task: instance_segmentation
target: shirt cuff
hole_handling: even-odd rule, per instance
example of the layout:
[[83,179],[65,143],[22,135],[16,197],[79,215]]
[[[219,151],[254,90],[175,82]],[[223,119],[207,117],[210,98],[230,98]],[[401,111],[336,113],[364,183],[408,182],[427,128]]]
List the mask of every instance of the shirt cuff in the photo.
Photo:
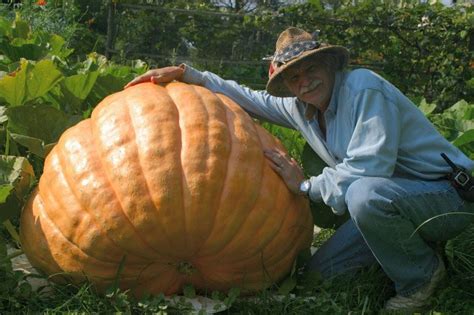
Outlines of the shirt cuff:
[[320,176],[312,176],[314,177],[310,177],[311,187],[309,191],[309,197],[312,201],[317,202],[322,200],[322,196],[320,188]]
[[180,81],[191,84],[199,85],[203,85],[204,80],[202,72],[199,71],[184,63],[179,65],[179,67],[183,68],[184,72],[180,79]]
[[[322,197],[321,186],[322,176],[320,175],[318,176],[310,177],[311,185],[311,187],[309,193],[309,198],[314,202],[322,202],[326,204],[323,199]],[[335,215],[342,215],[346,212],[347,208],[345,204],[345,202],[342,206],[341,204],[338,208],[331,207],[331,209]]]

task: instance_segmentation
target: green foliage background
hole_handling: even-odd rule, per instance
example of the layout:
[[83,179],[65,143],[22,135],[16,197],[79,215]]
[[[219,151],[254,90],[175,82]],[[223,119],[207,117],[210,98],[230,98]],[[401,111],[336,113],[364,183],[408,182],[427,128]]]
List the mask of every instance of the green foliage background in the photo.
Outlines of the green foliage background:
[[[244,15],[242,11],[237,12],[214,5],[209,1],[153,1],[153,5],[144,5],[140,7],[130,7],[126,4],[147,3],[151,1],[132,1],[120,0],[113,5],[115,14],[114,59],[123,61],[128,58],[135,57],[145,58],[150,64],[157,66],[187,62],[198,68],[208,70],[258,89],[263,89],[267,78],[267,63],[261,58],[273,54],[275,42],[279,33],[289,26],[296,26],[312,32],[320,29],[320,41],[347,46],[351,51],[351,67],[369,67],[383,75],[417,102],[424,98],[431,103],[436,103],[441,111],[462,98],[471,103],[474,99],[473,61],[474,33],[474,21],[473,6],[446,7],[440,4],[421,4],[417,1],[358,1],[358,5],[339,6],[337,10],[329,8],[328,1],[309,1],[303,4],[281,6],[277,8],[262,4]],[[209,11],[225,13],[230,15],[212,15]],[[104,28],[97,28],[98,32],[103,32]]]

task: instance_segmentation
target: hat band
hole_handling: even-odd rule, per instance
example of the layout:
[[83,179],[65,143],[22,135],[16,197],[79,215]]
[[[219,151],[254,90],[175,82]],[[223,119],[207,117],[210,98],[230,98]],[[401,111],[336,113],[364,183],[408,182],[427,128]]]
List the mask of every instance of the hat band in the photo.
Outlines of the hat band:
[[281,64],[284,64],[293,59],[299,55],[303,52],[314,49],[318,48],[321,44],[317,41],[312,40],[310,41],[300,41],[289,45],[279,52],[274,55],[272,63],[276,63],[277,66],[281,66]]

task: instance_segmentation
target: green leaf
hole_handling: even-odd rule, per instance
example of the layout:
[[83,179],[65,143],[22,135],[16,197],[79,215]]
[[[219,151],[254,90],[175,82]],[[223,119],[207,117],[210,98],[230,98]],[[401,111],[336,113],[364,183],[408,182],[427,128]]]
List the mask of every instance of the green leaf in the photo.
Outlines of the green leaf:
[[445,113],[452,113],[455,119],[464,120],[474,120],[474,104],[470,104],[464,100],[460,100],[445,111]]
[[89,72],[84,74],[79,74],[71,76],[66,78],[63,83],[65,87],[70,94],[76,98],[80,100],[85,100],[94,86],[99,74],[98,70],[93,72]]
[[98,86],[94,88],[94,92],[101,95],[103,97],[115,92],[121,91],[126,83],[131,80],[132,76],[131,74],[124,77],[120,77],[113,74],[108,73],[104,75],[101,75],[98,79]]
[[282,295],[287,295],[296,287],[297,283],[296,279],[295,278],[290,276],[291,277],[287,277],[280,285],[278,289],[278,293]]
[[194,298],[196,297],[196,293],[194,288],[191,284],[187,284],[183,286],[183,295],[188,298]]
[[135,59],[137,60],[133,60],[131,66],[137,74],[141,74],[145,73],[148,69],[148,64],[145,62],[139,59]]
[[10,22],[4,18],[2,17],[0,17],[0,36],[8,36],[10,35],[12,31],[12,27]]
[[68,49],[66,46],[66,42],[64,38],[58,35],[54,34],[52,34],[48,41],[50,45],[50,52],[48,52],[52,55],[55,55],[59,57],[64,59],[68,57],[74,50],[72,49]]
[[0,187],[0,203],[5,203],[7,199],[14,187],[10,184],[1,184]]
[[52,147],[58,140],[61,134],[70,126],[77,122],[76,119],[53,107],[49,106],[18,106],[7,109],[7,115],[9,120],[7,127],[13,139],[20,144],[26,147],[33,153],[44,158]]
[[19,61],[23,58],[29,60],[39,60],[46,56],[49,50],[44,46],[39,45],[22,39],[15,39],[14,41],[8,42],[4,41],[0,42],[0,51],[4,53],[10,60],[15,62]]
[[456,125],[456,120],[450,117],[444,112],[443,114],[439,114],[431,115],[429,118],[434,125],[441,134],[444,137],[450,141],[452,141],[458,136],[458,132],[455,125]]
[[25,203],[18,199],[14,193],[10,193],[7,197],[5,201],[2,203],[0,203],[0,222],[4,222],[5,221],[16,217],[20,214],[22,206]]
[[470,120],[460,119],[455,121],[455,127],[457,131],[463,132],[468,131],[474,129],[474,119]]
[[59,71],[51,60],[43,60],[38,62],[32,70],[28,75],[27,93],[27,97],[26,101],[32,100],[36,98],[41,97],[54,87],[59,81],[63,79],[62,73]]
[[44,142],[40,139],[33,137],[28,136],[14,133],[9,134],[13,140],[22,145],[28,148],[30,152],[39,156],[43,158],[47,156],[47,153],[49,153],[45,147],[46,146]]
[[18,61],[22,58],[29,60],[40,60],[49,55],[53,56],[57,56],[64,59],[70,55],[74,50],[66,48],[66,41],[61,36],[54,34],[44,34],[37,31],[32,38],[28,38],[18,37],[11,40],[0,40],[0,51],[4,53],[11,61]]
[[94,107],[103,99],[107,96],[111,94],[122,90],[124,85],[131,80],[133,76],[131,74],[125,77],[119,77],[114,74],[106,73],[107,74],[102,74],[97,78],[96,82],[91,91],[85,102],[87,104],[92,107]]
[[23,39],[27,39],[30,32],[30,28],[28,23],[26,21],[22,20],[19,14],[17,13],[13,26],[12,32],[14,37],[23,38]]
[[240,295],[240,289],[235,287],[232,287],[228,292],[227,297],[223,300],[224,304],[226,307],[230,307]]
[[35,176],[31,165],[25,157],[7,156],[2,155],[0,158],[0,223],[17,215],[18,215],[31,188],[34,182]]
[[4,98],[7,103],[11,106],[18,106],[24,103],[26,96],[26,76],[27,70],[30,66],[30,64],[26,62],[27,63],[23,63],[20,70],[16,72],[15,76],[4,76],[0,81],[0,97]]
[[17,72],[15,76],[4,76],[0,81],[0,96],[3,97],[10,106],[19,106],[24,104],[29,101],[42,96],[54,87],[63,77],[61,73],[56,68],[52,61],[48,60],[43,60],[34,65],[25,60],[22,60],[21,65],[21,69]]
[[321,1],[319,0],[308,0],[308,4],[309,3],[313,6],[317,8],[322,8],[323,6],[321,5]]
[[[89,104],[86,100],[93,94],[93,90],[97,88],[98,84],[97,79],[99,74],[98,71],[95,71],[82,74],[77,74],[66,78],[60,85],[60,89],[50,93],[50,96],[55,99],[54,103],[58,103],[65,112],[70,113],[81,113],[88,106],[82,104]],[[94,107],[97,103],[96,101],[93,105]]]
[[17,193],[21,196],[27,193],[27,190],[29,190],[30,180],[34,179],[34,174],[32,166],[26,158],[22,157],[0,155],[0,184],[9,184],[13,185]]
[[[332,228],[337,227],[343,224],[349,217],[347,213],[343,216],[339,216],[335,215],[331,208],[322,202],[316,202],[310,201],[310,206],[313,218],[314,224],[322,228]],[[323,170],[327,165],[313,150],[310,146],[306,143],[303,149],[302,158],[302,165],[305,172],[309,177],[314,176],[321,174]]]
[[420,104],[418,108],[426,115],[428,115],[432,113],[436,108],[437,107],[436,104],[432,103],[430,104],[426,102],[426,99],[423,99]]
[[458,147],[460,147],[469,143],[474,143],[474,128],[463,133],[457,138],[452,143]]
[[322,173],[323,169],[328,166],[314,151],[309,144],[306,143],[304,146],[302,155],[301,159],[302,161],[302,165],[305,172],[308,176],[316,176]]

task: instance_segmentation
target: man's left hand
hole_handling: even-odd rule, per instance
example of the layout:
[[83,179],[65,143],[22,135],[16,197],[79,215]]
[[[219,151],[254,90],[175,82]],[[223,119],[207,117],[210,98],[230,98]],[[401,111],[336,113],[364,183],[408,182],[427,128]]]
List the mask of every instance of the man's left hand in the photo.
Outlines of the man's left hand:
[[301,182],[305,179],[304,174],[297,161],[281,150],[277,149],[272,149],[270,150],[264,150],[265,157],[269,160],[271,168],[282,178],[290,191],[295,194],[301,194],[300,190],[300,186]]

